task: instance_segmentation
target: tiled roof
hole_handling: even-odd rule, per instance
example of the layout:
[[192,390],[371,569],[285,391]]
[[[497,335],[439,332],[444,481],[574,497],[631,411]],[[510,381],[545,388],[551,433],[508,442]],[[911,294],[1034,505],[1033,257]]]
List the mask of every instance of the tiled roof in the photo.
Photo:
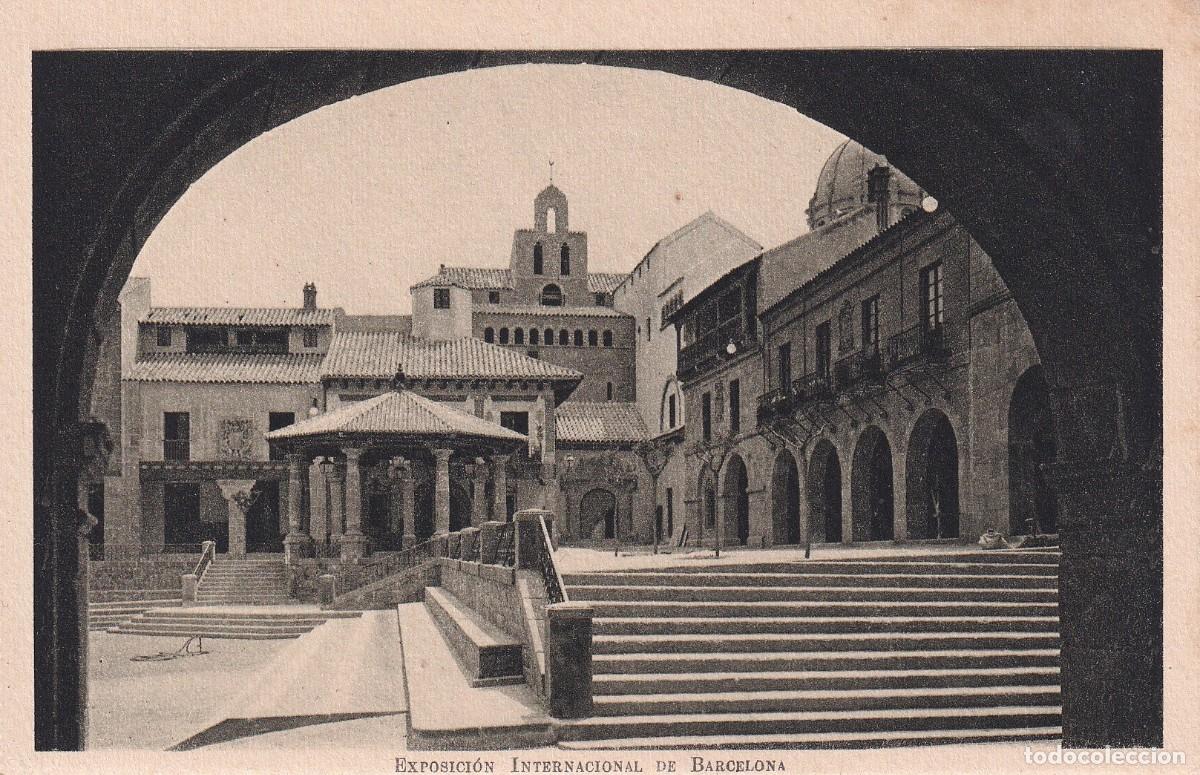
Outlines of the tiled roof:
[[580,372],[528,357],[518,352],[470,338],[442,341],[436,341],[406,337],[392,331],[364,331],[360,332],[338,332],[333,338],[322,372],[324,378],[390,379],[401,369],[408,378],[421,379],[439,378],[454,379],[488,378],[499,379],[535,379],[577,381],[583,377]]
[[468,289],[505,289],[513,287],[510,269],[496,268],[442,266],[438,274],[411,287],[418,288],[439,285],[455,285]]
[[144,323],[171,325],[230,325],[253,326],[319,326],[332,325],[339,310],[332,308],[304,309],[300,308],[246,308],[224,307],[161,307],[151,309],[139,322]]
[[596,305],[592,306],[580,306],[560,307],[536,305],[488,305],[475,308],[478,314],[512,314],[546,316],[603,317],[630,317],[627,313],[619,311],[609,307]]
[[[454,285],[471,290],[494,289],[509,289],[514,286],[510,269],[498,268],[462,267],[442,266],[437,274],[411,287],[420,288],[434,286]],[[588,288],[591,293],[602,292],[611,293],[627,277],[627,273],[588,273]]]
[[412,322],[412,315],[358,314],[354,315],[348,314],[342,316],[338,321],[337,326],[339,331],[394,331],[406,335],[410,334]]
[[389,434],[416,436],[467,436],[486,439],[525,442],[525,436],[447,405],[432,401],[409,391],[390,391],[366,400],[352,403],[266,434],[266,439],[290,439],[336,433]]
[[589,292],[595,293],[600,292],[612,293],[627,277],[628,273],[594,273],[588,274],[588,282]]
[[165,381],[219,383],[319,383],[323,355],[318,353],[284,354],[253,354],[231,353],[208,354],[155,353],[141,356],[123,378],[130,380],[160,382]]
[[558,443],[630,443],[645,440],[648,436],[648,432],[640,414],[633,403],[567,401],[556,408],[556,436]]
[[810,232],[763,253],[759,282],[759,312],[765,312],[843,257],[879,234],[874,206],[866,206],[856,213],[829,225]]

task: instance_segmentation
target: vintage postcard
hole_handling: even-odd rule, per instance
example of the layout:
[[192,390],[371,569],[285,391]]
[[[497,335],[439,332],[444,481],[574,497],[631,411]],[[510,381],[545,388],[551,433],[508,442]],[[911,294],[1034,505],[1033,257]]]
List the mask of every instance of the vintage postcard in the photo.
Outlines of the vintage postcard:
[[525,773],[731,773],[847,771],[1195,771],[1196,576],[1186,495],[1191,408],[1163,404],[1169,368],[1194,350],[1193,224],[1169,191],[1195,184],[1193,127],[1197,6],[1183,2],[1069,7],[859,4],[766,8],[536,5],[295,7],[217,18],[93,7],[78,20],[32,10],[20,57],[25,128],[31,297],[10,291],[32,325],[29,371],[14,365],[14,392],[33,397],[10,412],[33,459],[20,464],[32,502],[14,501],[8,518],[32,573],[14,574],[9,627],[29,658],[13,662],[10,771]]

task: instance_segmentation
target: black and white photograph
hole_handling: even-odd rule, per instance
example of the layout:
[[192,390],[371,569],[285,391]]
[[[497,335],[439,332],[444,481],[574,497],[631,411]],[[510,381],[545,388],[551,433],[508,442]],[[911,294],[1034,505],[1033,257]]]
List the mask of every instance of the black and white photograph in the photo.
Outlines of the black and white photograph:
[[[132,772],[152,752],[155,771],[251,771],[243,756],[272,771],[383,772],[762,772],[839,771],[1060,771],[1081,766],[1187,771],[1200,759],[1191,722],[1170,723],[1171,682],[1196,673],[1195,530],[1164,544],[1164,433],[1197,427],[1188,409],[1164,423],[1164,289],[1194,308],[1196,281],[1164,263],[1164,47],[1151,45],[555,46],[279,46],[35,46],[30,53],[32,407],[11,419],[31,432],[32,510],[14,514],[32,547],[32,588],[7,606],[32,616],[29,749],[101,755],[87,770]],[[1199,11],[1187,3],[1163,9],[1195,25]]]

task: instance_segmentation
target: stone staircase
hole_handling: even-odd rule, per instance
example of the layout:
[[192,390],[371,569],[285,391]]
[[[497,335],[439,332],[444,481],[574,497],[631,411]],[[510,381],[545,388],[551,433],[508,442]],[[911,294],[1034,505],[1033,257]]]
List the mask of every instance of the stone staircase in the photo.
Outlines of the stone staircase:
[[360,617],[361,611],[324,611],[308,607],[288,606],[296,610],[280,608],[253,610],[208,607],[152,609],[139,614],[108,629],[110,633],[185,638],[194,636],[231,639],[284,639],[300,637],[330,619]]
[[218,555],[208,568],[197,587],[196,605],[276,605],[289,603],[286,568],[281,555],[261,555],[249,554],[244,556]]
[[104,630],[128,620],[140,613],[152,609],[179,605],[181,601],[181,592],[177,590],[110,590],[103,594],[92,593],[89,600],[88,611],[88,630]]
[[654,749],[689,748],[868,747],[1061,738],[1058,612],[1058,551],[1045,550],[899,556],[882,559],[819,560],[633,571],[568,574],[564,580],[572,601],[588,602],[594,607],[593,672],[594,716],[560,724],[561,747]]

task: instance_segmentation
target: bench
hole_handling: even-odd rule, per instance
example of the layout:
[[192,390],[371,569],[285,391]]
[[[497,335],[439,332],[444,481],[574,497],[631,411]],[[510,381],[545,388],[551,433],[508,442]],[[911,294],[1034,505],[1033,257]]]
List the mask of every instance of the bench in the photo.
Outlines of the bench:
[[522,643],[485,620],[443,587],[425,587],[425,605],[444,636],[472,686],[477,687],[523,683]]

